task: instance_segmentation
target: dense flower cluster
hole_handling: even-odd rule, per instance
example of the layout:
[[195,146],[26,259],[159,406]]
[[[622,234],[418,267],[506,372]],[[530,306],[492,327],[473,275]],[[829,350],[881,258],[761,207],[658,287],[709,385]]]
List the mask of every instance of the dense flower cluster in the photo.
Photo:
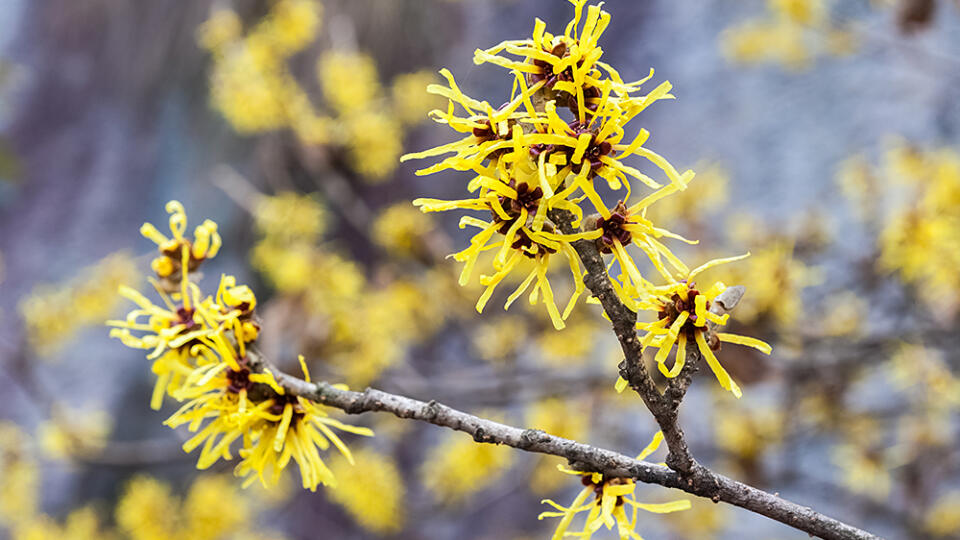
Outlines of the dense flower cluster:
[[[703,269],[739,258],[719,259],[692,271],[662,242],[665,238],[695,243],[653,224],[645,211],[658,201],[685,190],[694,176],[693,171],[678,172],[665,158],[645,146],[650,132],[641,128],[630,138],[627,125],[655,101],[671,98],[669,81],[642,95],[641,86],[653,76],[626,83],[616,69],[600,60],[603,52],[597,42],[610,21],[610,14],[584,0],[571,0],[575,14],[561,35],[548,33],[544,22],[537,19],[530,39],[506,41],[474,54],[475,64],[492,64],[510,70],[513,82],[510,100],[497,108],[465,95],[448,70],[440,70],[448,85],[430,85],[428,91],[448,98],[448,109],[431,111],[432,118],[465,135],[460,140],[425,151],[406,155],[404,159],[445,156],[440,162],[416,172],[422,175],[444,170],[469,171],[474,175],[466,186],[472,197],[458,200],[418,199],[413,202],[425,212],[459,209],[481,212],[485,217],[462,216],[459,227],[478,229],[467,248],[452,256],[463,264],[460,285],[470,284],[479,264],[492,269],[478,278],[484,289],[475,307],[482,312],[498,286],[516,271],[524,276],[505,301],[505,309],[529,289],[530,304],[543,303],[555,328],[561,329],[584,289],[583,268],[572,243],[583,240],[595,241],[601,253],[612,253],[611,278],[620,299],[633,311],[653,310],[660,320],[638,326],[647,332],[643,345],[657,347],[661,367],[674,344],[679,344],[678,360],[671,369],[660,368],[668,377],[679,373],[686,341],[695,341],[723,386],[739,396],[739,390],[712,354],[723,340],[770,350],[766,344],[746,337],[708,333],[707,321],[722,324],[726,321],[708,312],[710,301],[725,288],[719,283],[709,288],[710,294],[701,294],[692,279]],[[572,274],[573,291],[561,312],[550,280],[551,260],[562,255]],[[667,178],[663,184],[627,162],[630,157],[640,157]],[[618,192],[618,204],[607,205],[601,192]],[[634,252],[641,253],[655,278],[634,261]],[[577,231],[561,230],[568,220]],[[638,189],[648,190],[636,197]]]
[[[168,238],[147,222],[140,232],[157,244],[160,255],[151,264],[160,279],[150,279],[162,301],[159,306],[132,288],[120,287],[121,294],[138,305],[124,320],[109,321],[111,335],[130,347],[149,350],[147,358],[153,361],[152,370],[158,376],[150,406],[159,410],[165,394],[184,404],[166,423],[172,427],[183,425],[196,434],[182,446],[187,453],[201,447],[197,468],[206,469],[221,459],[231,460],[234,443],[240,440],[239,461],[234,473],[246,478],[245,486],[258,479],[265,485],[274,485],[292,458],[299,466],[303,487],[314,491],[319,484],[332,485],[336,480],[319,455],[333,443],[349,461],[351,453],[332,428],[361,435],[372,435],[370,429],[346,425],[328,416],[325,408],[302,398],[286,394],[271,372],[249,354],[261,328],[255,318],[256,298],[248,286],[238,284],[233,276],[222,276],[216,294],[205,296],[192,278],[203,260],[215,256],[222,241],[213,222],[208,220],[196,228],[192,241],[186,237],[187,217],[179,201],[167,203],[172,238]],[[301,362],[307,381],[310,377],[301,356]]]

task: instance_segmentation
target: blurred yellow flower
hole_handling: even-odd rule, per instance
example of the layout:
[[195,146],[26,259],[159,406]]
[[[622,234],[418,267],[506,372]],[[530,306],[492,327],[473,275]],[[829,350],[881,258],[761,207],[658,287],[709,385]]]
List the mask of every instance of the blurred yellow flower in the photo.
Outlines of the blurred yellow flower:
[[400,121],[406,124],[415,124],[420,123],[428,112],[443,105],[442,100],[436,96],[427,92],[427,86],[437,82],[437,76],[431,71],[424,70],[412,73],[398,75],[393,81],[391,88],[391,96],[395,114]]
[[73,278],[57,285],[39,285],[20,301],[19,309],[25,323],[28,340],[32,348],[43,356],[49,356],[60,350],[84,327],[102,324],[104,320],[117,312],[120,300],[115,293],[118,284],[137,285],[141,279],[134,259],[128,252],[117,252],[106,257],[97,263],[78,272]]
[[[528,410],[527,425],[533,429],[538,429],[555,436],[573,440],[581,440],[587,435],[589,426],[589,407],[582,400],[565,400],[557,398],[550,398],[533,403]],[[556,474],[556,467],[563,464],[563,459],[552,456],[539,456],[530,479],[530,487],[535,494],[543,495],[555,491],[563,485],[565,478]],[[554,335],[562,335],[563,333],[550,332]]]
[[39,509],[40,495],[40,470],[34,458],[35,453],[32,448],[33,442],[27,434],[13,422],[0,420],[0,476],[3,480],[0,484],[0,523],[15,528],[26,523],[36,515]]
[[[399,123],[390,115],[372,110],[366,110],[347,115],[341,118],[346,132],[345,140],[349,158],[352,168],[371,182],[387,181],[390,175],[397,167],[402,150],[403,131]],[[350,86],[351,94],[356,86]]]
[[378,72],[373,58],[366,54],[346,51],[328,50],[323,53],[317,63],[317,74],[320,85],[327,103],[342,116],[368,110],[373,101],[379,99],[382,93]]
[[471,334],[471,343],[474,351],[482,359],[489,362],[501,363],[514,358],[521,351],[521,347],[526,344],[530,325],[524,317],[512,315],[503,315],[491,320],[485,320],[477,326]]
[[327,496],[334,502],[343,507],[354,520],[365,529],[375,534],[386,534],[398,532],[403,528],[405,515],[404,511],[405,489],[403,480],[397,465],[390,456],[365,448],[354,453],[355,466],[342,456],[338,456],[331,460],[330,469],[338,479],[338,488],[327,492]]
[[956,491],[952,491],[943,495],[927,510],[923,520],[923,526],[926,531],[932,535],[939,537],[943,537],[957,534],[960,530],[960,512],[957,511],[960,506],[960,492]]
[[299,242],[315,243],[326,230],[327,210],[315,195],[306,195],[293,192],[282,192],[275,195],[258,197],[254,211],[254,220],[258,232],[272,241],[288,243]]
[[550,329],[539,333],[534,339],[540,350],[539,360],[546,365],[558,367],[582,365],[590,360],[590,355],[601,341],[598,337],[598,328],[595,321],[587,319],[569,323],[563,332],[557,332]]
[[115,517],[118,528],[133,540],[172,540],[178,538],[182,526],[178,522],[180,518],[180,504],[168,486],[153,478],[139,475],[129,482],[119,500],[115,510]]
[[38,438],[44,451],[48,456],[58,459],[67,459],[94,454],[104,447],[112,429],[113,421],[109,414],[103,411],[86,411],[78,410],[63,403],[53,403],[51,418],[41,423],[38,428]]
[[[468,497],[496,484],[506,472],[513,460],[514,453],[511,448],[495,444],[479,444],[467,435],[451,431],[443,433],[441,441],[428,452],[420,471],[421,482],[437,501],[450,505],[459,505],[466,501]],[[487,418],[499,418],[498,413],[484,412],[478,415]]]
[[746,64],[774,63],[793,70],[808,69],[814,58],[824,55],[847,55],[854,49],[856,42],[851,31],[831,21],[829,14],[831,1],[827,0],[768,0],[766,11],[761,15],[725,29],[721,36],[721,48],[730,62]]
[[[195,479],[183,497],[176,495],[169,485],[149,476],[140,475],[135,477],[128,483],[115,508],[115,518],[119,531],[132,540],[216,540],[226,538],[246,538],[248,534],[255,538],[265,538],[264,533],[254,528],[255,508],[247,492],[240,491],[227,475],[201,475]],[[269,538],[276,539],[283,538],[273,533]]]
[[433,229],[433,223],[429,216],[425,215],[407,202],[401,202],[390,206],[379,213],[374,222],[371,233],[372,239],[391,254],[402,255],[409,255],[414,253],[424,240],[424,235]]

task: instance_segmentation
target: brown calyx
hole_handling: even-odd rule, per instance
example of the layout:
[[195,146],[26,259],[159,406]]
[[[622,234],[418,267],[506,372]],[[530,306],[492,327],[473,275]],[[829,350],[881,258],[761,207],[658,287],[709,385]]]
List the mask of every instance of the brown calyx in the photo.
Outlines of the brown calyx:
[[616,240],[625,246],[632,242],[632,234],[623,227],[630,223],[627,209],[622,199],[614,209],[609,218],[599,217],[596,221],[596,229],[602,230],[603,234],[597,241],[598,248],[602,253],[611,254]]
[[[593,482],[592,475],[585,475],[581,477],[583,486],[593,486],[596,504],[600,505],[603,497],[603,487],[606,485],[624,485],[631,481],[629,479],[619,478],[603,479],[598,483]],[[619,506],[623,504],[623,496],[617,496],[616,506]]]
[[[705,330],[705,327],[700,327],[696,326],[697,316],[695,312],[695,298],[702,293],[696,288],[694,283],[690,283],[685,297],[675,293],[671,298],[671,301],[665,304],[658,313],[659,320],[667,319],[669,321],[668,326],[685,310],[689,312],[689,316],[682,326],[679,332],[684,332],[687,336],[687,340],[694,340],[697,330]],[[712,333],[709,332],[705,334],[708,344],[712,350],[716,351],[720,349],[720,340]],[[707,300],[705,306],[708,311],[711,306],[711,302]]]

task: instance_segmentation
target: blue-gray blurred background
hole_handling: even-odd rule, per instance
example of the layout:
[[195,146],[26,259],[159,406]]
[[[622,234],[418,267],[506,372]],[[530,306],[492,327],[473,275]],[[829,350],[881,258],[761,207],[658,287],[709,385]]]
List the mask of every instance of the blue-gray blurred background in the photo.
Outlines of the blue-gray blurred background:
[[[120,346],[100,324],[85,324],[50,353],[30,341],[23,305],[44,286],[69,286],[106,255],[125,249],[146,273],[151,245],[137,234],[142,222],[164,223],[166,200],[181,200],[194,224],[207,217],[219,222],[226,246],[207,274],[233,273],[253,286],[264,306],[279,295],[248,261],[256,237],[251,212],[224,191],[317,193],[329,213],[325,241],[373,277],[391,257],[364,237],[366,223],[387,206],[421,196],[456,198],[463,190],[463,179],[452,173],[417,178],[417,163],[404,163],[375,183],[357,174],[336,144],[310,146],[284,128],[241,134],[210,102],[212,55],[197,43],[198,28],[216,9],[233,9],[248,28],[268,14],[272,1],[5,0],[0,5],[0,416],[20,426],[39,465],[40,512],[60,524],[73,509],[93,503],[107,529],[113,527],[117,501],[131,477],[146,473],[185,494],[195,474],[192,457],[177,448],[186,436],[162,426],[165,415],[148,409],[153,376],[139,352]],[[845,159],[860,153],[877,165],[892,137],[924,149],[957,148],[960,131],[960,8],[953,2],[818,1],[827,14],[803,27],[806,60],[740,62],[727,51],[729,35],[746,22],[774,20],[773,4],[757,0],[610,0],[603,5],[614,17],[601,42],[607,61],[633,80],[656,68],[654,83],[670,80],[676,100],[657,103],[641,117],[652,147],[679,167],[721,166],[729,180],[724,208],[698,220],[698,236],[717,240],[724,255],[756,248],[728,238],[731,217],[750,215],[755,238],[782,235],[796,246],[793,256],[820,274],[798,293],[809,307],[847,290],[865,303],[857,335],[819,336],[814,306],[787,325],[755,320],[749,332],[773,342],[777,351],[758,368],[740,403],[719,411],[711,379],[703,376],[683,407],[683,420],[697,456],[721,470],[891,538],[958,537],[960,506],[946,506],[955,528],[930,526],[929,509],[959,489],[955,407],[940,427],[951,443],[922,459],[879,466],[893,483],[886,496],[870,496],[845,477],[835,447],[859,427],[807,425],[805,408],[795,405],[807,392],[822,392],[826,416],[840,422],[848,410],[881,411],[869,422],[882,450],[895,446],[906,409],[870,367],[880,366],[902,341],[937,348],[956,374],[955,317],[921,316],[926,307],[871,268],[878,231],[860,223],[836,184],[837,171]],[[361,51],[373,58],[384,89],[400,74],[449,67],[466,93],[498,105],[509,93],[509,80],[497,67],[473,65],[473,49],[529,36],[536,16],[558,32],[570,17],[570,4],[560,1],[323,0],[322,28],[309,46],[290,57],[287,65],[319,109],[325,105],[312,67],[325,50]],[[596,332],[590,360],[574,368],[539,362],[529,350],[507,364],[487,362],[473,345],[472,329],[500,317],[497,307],[480,316],[468,309],[426,340],[411,344],[397,338],[403,357],[369,383],[475,411],[496,410],[519,425],[530,402],[548,396],[589,401],[591,427],[586,440],[628,453],[642,449],[654,425],[630,398],[610,396],[617,365],[610,336]],[[528,490],[532,459],[514,455],[509,473],[450,509],[422,486],[422,464],[442,436],[438,427],[392,427],[377,450],[392,456],[407,483],[403,525],[385,538],[539,538],[551,535],[551,522],[536,520],[544,496],[568,504],[579,486],[575,478],[546,495]],[[806,535],[748,512],[705,503],[671,521],[645,515],[636,530],[648,538],[730,538],[799,539]],[[295,485],[281,504],[252,512],[254,522],[291,538],[378,538],[323,493],[299,493]],[[42,453],[41,427],[58,409],[70,425],[83,410],[103,410],[113,421],[103,451],[59,459]],[[716,416],[761,409],[776,411],[776,441],[738,470],[728,448],[715,442]],[[403,126],[403,148],[410,152],[452,140],[446,128],[427,122]],[[465,242],[450,215],[436,219],[444,253]],[[803,252],[812,221],[832,237],[828,245]],[[641,487],[637,495],[655,500],[679,496]],[[901,305],[914,306],[909,325],[897,318]],[[776,49],[773,32],[754,46]],[[457,390],[485,384],[491,389],[472,393]],[[860,362],[849,372],[837,366],[851,359]],[[554,385],[525,396],[528,385]],[[931,459],[943,467],[924,475]],[[542,330],[522,329],[521,341]],[[0,537],[17,532],[0,524]],[[297,319],[284,308],[274,315]],[[58,316],[71,317],[69,302]]]

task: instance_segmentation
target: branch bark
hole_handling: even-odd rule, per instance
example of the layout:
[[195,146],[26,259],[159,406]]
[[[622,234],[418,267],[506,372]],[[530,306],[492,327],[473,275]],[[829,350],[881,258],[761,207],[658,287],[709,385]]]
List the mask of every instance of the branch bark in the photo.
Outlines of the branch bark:
[[[277,381],[289,393],[354,414],[369,412],[386,412],[405,419],[415,419],[469,434],[479,443],[502,444],[526,451],[563,457],[578,468],[600,472],[609,477],[632,478],[645,483],[674,488],[718,502],[722,501],[752,511],[826,540],[875,540],[879,537],[828,517],[813,510],[712,472],[700,466],[684,474],[665,467],[637,460],[613,451],[550,435],[540,430],[520,428],[478,417],[433,401],[425,402],[369,388],[362,392],[341,389],[325,382],[308,382],[272,369]],[[247,355],[253,365],[267,365],[252,350]]]

